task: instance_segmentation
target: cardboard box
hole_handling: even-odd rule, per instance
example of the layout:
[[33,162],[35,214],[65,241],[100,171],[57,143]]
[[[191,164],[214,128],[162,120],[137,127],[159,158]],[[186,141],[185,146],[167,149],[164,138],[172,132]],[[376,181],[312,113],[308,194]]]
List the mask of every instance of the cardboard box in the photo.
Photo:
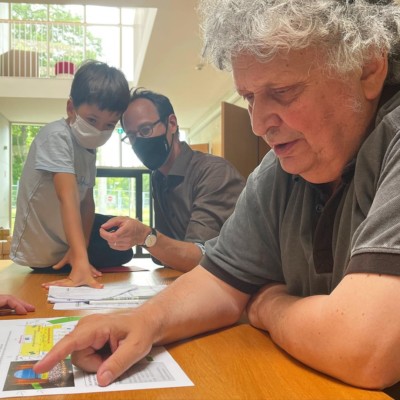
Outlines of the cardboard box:
[[3,240],[1,241],[2,243],[2,252],[3,256],[6,255],[8,256],[10,252],[10,244],[7,240]]
[[34,51],[18,50],[14,50],[12,49],[0,55],[0,76],[19,77],[39,77],[39,72],[38,53]]
[[8,238],[10,234],[10,230],[5,228],[0,227],[0,240],[7,240],[7,238]]

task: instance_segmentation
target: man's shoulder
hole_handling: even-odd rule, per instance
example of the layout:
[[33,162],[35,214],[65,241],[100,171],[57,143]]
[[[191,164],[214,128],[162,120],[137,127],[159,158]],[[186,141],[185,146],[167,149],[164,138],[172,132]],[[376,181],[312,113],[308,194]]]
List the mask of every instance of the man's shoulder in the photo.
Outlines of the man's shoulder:
[[264,157],[259,164],[247,178],[246,185],[248,188],[260,193],[264,196],[266,193],[289,192],[296,186],[303,186],[308,184],[304,179],[297,175],[290,174],[283,170],[278,159],[273,151],[269,151]]
[[217,165],[222,166],[226,166],[233,167],[232,163],[222,157],[208,153],[204,153],[199,151],[194,151],[194,153],[191,162],[193,164],[195,164],[213,167]]
[[278,159],[273,151],[269,151],[263,158],[254,170],[252,175],[257,177],[258,179],[267,177],[269,176],[276,177],[277,175],[281,175],[287,177],[293,177],[293,175],[286,173],[281,167]]
[[234,166],[227,160],[219,156],[191,149],[189,145],[185,142],[181,142],[181,151],[179,157],[175,161],[170,173],[173,174],[184,175],[191,174],[195,172],[205,174],[203,173],[215,172],[225,170],[236,170]]
[[[394,156],[400,157],[400,102],[388,104],[389,102],[378,111],[375,127],[365,139],[362,144],[357,154],[357,170],[362,166],[361,170],[371,170],[371,165],[372,163],[377,173],[380,173],[384,160],[387,160]],[[366,169],[365,165],[369,165],[369,169]]]
[[235,166],[229,161],[221,157],[207,153],[202,153],[198,154],[196,153],[192,158],[188,166],[186,174],[196,176],[202,179],[220,179],[223,177],[226,179],[242,181],[244,185],[244,179]]

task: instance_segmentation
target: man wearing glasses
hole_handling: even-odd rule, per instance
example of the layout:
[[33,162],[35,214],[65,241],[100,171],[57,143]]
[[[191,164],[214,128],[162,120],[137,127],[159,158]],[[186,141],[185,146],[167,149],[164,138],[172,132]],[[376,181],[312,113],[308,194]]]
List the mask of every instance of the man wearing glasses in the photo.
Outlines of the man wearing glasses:
[[[122,251],[137,245],[145,247],[151,255],[164,265],[185,272],[197,266],[204,252],[204,242],[218,235],[223,224],[233,211],[237,199],[245,184],[244,179],[229,162],[220,157],[191,150],[187,143],[179,141],[179,129],[176,116],[169,100],[166,96],[139,88],[133,91],[128,108],[121,118],[121,123],[126,135],[121,141],[131,145],[134,151],[143,164],[152,171],[152,182],[155,216],[155,227],[150,227],[137,220],[126,217],[116,217],[103,224],[100,233],[111,248]],[[112,227],[119,227],[115,232],[108,232]]]

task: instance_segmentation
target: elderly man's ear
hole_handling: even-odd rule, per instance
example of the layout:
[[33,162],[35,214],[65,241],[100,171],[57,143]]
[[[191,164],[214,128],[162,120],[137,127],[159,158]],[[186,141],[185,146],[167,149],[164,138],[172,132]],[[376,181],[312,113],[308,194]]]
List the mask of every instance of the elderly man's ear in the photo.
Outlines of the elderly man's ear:
[[380,94],[386,78],[388,71],[388,63],[387,54],[383,54],[381,57],[377,57],[370,60],[363,68],[360,80],[364,93],[366,100],[373,100],[377,98]]

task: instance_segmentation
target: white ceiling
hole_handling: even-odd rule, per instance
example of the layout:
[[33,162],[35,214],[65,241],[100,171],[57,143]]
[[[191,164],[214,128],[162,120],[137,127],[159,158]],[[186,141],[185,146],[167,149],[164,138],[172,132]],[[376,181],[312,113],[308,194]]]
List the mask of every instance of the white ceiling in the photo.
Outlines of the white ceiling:
[[[112,0],[97,0],[93,1],[87,0],[83,4],[91,4],[121,6],[154,7],[158,9],[154,26],[138,83],[138,85],[165,94],[170,98],[175,110],[181,128],[191,129],[219,107],[221,101],[233,95],[234,91],[230,73],[219,71],[207,64],[200,70],[196,69],[197,65],[202,63],[201,54],[202,44],[197,13],[196,12],[197,0]],[[45,81],[37,79],[31,80],[43,82],[31,82],[32,86],[25,79],[23,83],[20,78],[0,78],[0,112],[11,122],[38,122],[45,123],[59,118],[65,115],[65,105],[68,94],[68,82],[51,83],[57,86],[50,99],[46,98]],[[56,3],[50,0],[40,1],[23,1],[33,3]],[[71,4],[75,2],[59,0],[59,4]],[[5,90],[7,84],[13,88],[12,92]]]

